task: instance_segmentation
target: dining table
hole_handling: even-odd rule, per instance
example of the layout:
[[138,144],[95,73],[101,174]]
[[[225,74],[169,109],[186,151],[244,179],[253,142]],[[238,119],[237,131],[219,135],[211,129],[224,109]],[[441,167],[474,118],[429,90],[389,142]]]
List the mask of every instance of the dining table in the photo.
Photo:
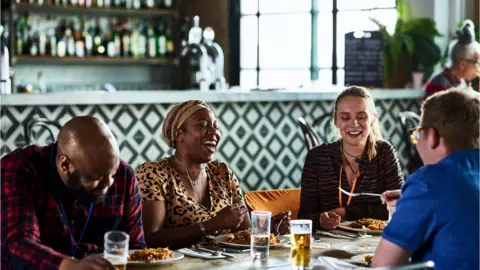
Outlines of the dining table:
[[[249,252],[236,253],[232,253],[236,258],[210,259],[206,259],[191,257],[186,255],[180,260],[165,263],[146,265],[127,265],[127,270],[139,270],[148,269],[152,270],[161,269],[180,269],[184,270],[189,269],[200,270],[215,269],[219,270],[228,269],[237,269],[241,270],[245,269],[292,269],[290,253],[291,252],[289,243],[281,246],[270,247],[269,256],[264,259],[252,259]],[[361,243],[366,241],[378,243],[381,237],[378,235],[373,235],[365,237],[353,239],[343,239],[322,235],[314,234],[316,241],[311,246],[311,256],[309,269],[317,270],[324,269],[368,269],[366,263],[351,260],[354,254],[332,247],[337,243]]]

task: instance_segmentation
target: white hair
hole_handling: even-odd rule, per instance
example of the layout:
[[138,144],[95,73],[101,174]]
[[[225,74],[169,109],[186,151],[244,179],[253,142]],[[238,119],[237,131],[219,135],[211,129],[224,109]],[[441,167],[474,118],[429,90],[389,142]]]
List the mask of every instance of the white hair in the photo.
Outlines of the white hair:
[[457,64],[463,59],[472,59],[475,54],[480,54],[480,43],[475,40],[474,31],[474,23],[470,20],[465,20],[461,28],[456,31],[457,39],[453,41],[449,44],[449,57],[447,65],[449,67],[455,66]]

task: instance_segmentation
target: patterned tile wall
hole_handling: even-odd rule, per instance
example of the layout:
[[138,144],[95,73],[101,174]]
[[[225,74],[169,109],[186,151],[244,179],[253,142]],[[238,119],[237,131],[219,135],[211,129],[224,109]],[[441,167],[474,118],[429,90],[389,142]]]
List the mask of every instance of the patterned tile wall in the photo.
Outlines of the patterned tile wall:
[[[298,117],[302,116],[310,120],[332,111],[334,101],[297,102],[288,102],[215,103],[211,104],[220,123],[220,127],[223,137],[215,159],[226,162],[238,177],[244,190],[255,190],[299,187],[306,151],[303,136],[297,122]],[[107,123],[117,138],[121,151],[121,158],[136,168],[143,162],[155,160],[173,153],[161,139],[161,124],[172,104],[144,105],[137,105],[33,106],[1,106],[1,152],[2,156],[16,148],[25,145],[25,141],[22,123],[35,116],[43,117],[63,124],[75,115],[92,115],[101,119]],[[405,167],[406,161],[402,139],[402,132],[397,116],[400,111],[410,110],[418,112],[419,108],[418,102],[413,100],[378,100],[377,104],[384,130],[384,137],[393,143],[398,150],[402,165]],[[39,132],[36,143],[43,145],[48,143],[47,132]],[[318,131],[323,133],[326,129]]]

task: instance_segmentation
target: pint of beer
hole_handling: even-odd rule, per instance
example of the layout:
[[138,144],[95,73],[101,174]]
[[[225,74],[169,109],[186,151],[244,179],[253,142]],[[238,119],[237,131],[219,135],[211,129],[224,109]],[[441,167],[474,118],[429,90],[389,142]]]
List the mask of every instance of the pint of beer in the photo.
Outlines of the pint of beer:
[[126,266],[128,261],[129,239],[129,235],[123,232],[119,231],[110,231],[105,234],[104,239],[104,252],[103,257],[108,260],[114,265],[117,270],[126,270]]
[[308,268],[310,263],[310,259],[311,247],[310,245],[312,236],[312,220],[291,220],[290,224],[291,230],[291,251],[292,269],[303,270]]

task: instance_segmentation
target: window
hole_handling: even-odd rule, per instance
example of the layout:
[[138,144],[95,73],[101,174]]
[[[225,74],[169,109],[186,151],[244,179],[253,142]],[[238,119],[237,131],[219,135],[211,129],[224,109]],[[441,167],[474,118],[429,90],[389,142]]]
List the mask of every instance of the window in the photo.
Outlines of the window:
[[241,0],[231,2],[240,6],[231,10],[238,12],[239,24],[239,60],[231,62],[237,63],[238,67],[232,68],[239,74],[232,74],[232,83],[239,83],[242,87],[251,88],[258,87],[262,89],[282,87],[296,87],[309,84],[311,80],[318,80],[318,84],[328,86],[334,84],[343,85],[344,79],[344,35],[355,30],[377,30],[376,25],[368,19],[373,16],[386,25],[389,31],[393,31],[396,21],[395,0],[284,0]]

